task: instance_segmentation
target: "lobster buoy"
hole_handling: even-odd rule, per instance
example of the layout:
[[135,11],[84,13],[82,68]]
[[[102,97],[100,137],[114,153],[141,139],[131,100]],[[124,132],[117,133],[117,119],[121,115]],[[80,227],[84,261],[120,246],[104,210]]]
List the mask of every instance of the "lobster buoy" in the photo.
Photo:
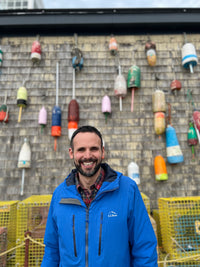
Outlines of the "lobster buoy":
[[41,126],[41,132],[43,132],[43,130],[47,123],[47,112],[44,106],[43,106],[40,111],[39,113],[38,122]]
[[140,68],[137,66],[131,66],[133,67],[129,68],[128,72],[127,81],[127,87],[132,90],[131,105],[131,112],[133,112],[134,106],[134,90],[138,89],[140,86]]
[[110,99],[108,95],[105,95],[102,99],[102,112],[105,116],[105,120],[107,124],[107,119],[109,114],[111,114],[111,103]]
[[154,165],[155,177],[157,181],[161,181],[168,180],[168,175],[166,165],[164,158],[160,155],[157,155],[154,160]]
[[75,100],[77,99],[72,99],[69,104],[68,107],[68,136],[70,141],[71,139],[71,138],[75,130],[76,131],[78,129],[79,115],[79,106],[77,101]]
[[54,146],[54,150],[56,150],[57,146],[57,140],[56,138],[61,136],[61,110],[59,106],[54,106],[52,113],[52,123],[51,132],[51,136],[54,136],[55,138]]
[[31,152],[30,145],[26,137],[24,140],[24,143],[21,148],[18,159],[18,168],[22,169],[22,175],[21,190],[20,194],[23,195],[24,186],[25,170],[26,168],[30,168],[31,166]]
[[138,186],[140,184],[140,180],[139,167],[135,162],[130,162],[128,166],[128,175],[131,179],[135,181]]
[[178,80],[173,80],[170,85],[170,87],[172,92],[181,90],[182,86],[180,81]]
[[198,141],[196,132],[192,122],[189,123],[188,138],[188,145],[191,146],[192,152],[192,158],[194,159],[195,156],[194,145],[197,145]]
[[81,50],[79,48],[75,47],[72,51],[71,53],[72,55],[72,64],[73,68],[77,70],[77,69],[81,70],[83,67],[84,58],[83,60],[83,54]]
[[169,163],[174,164],[183,162],[184,158],[180,147],[179,144],[176,133],[175,129],[170,125],[168,125],[166,129],[166,144],[167,160]]
[[2,122],[7,123],[9,118],[8,109],[6,105],[4,103],[2,106],[1,104],[0,111],[0,122]]
[[151,66],[155,66],[156,64],[156,46],[154,42],[147,42],[145,46],[145,50],[147,58],[148,64]]
[[153,110],[153,112],[166,112],[166,108],[165,93],[163,91],[156,89],[152,96]]
[[194,111],[193,114],[193,120],[197,129],[198,129],[199,132],[200,130],[200,112],[198,111]]
[[0,46],[0,68],[2,66],[3,62],[3,52]]
[[25,87],[21,87],[18,89],[17,96],[17,105],[20,109],[19,108],[18,122],[22,121],[21,120],[22,108],[25,108],[27,105],[27,91]]
[[157,112],[155,113],[154,114],[154,129],[156,134],[159,135],[163,134],[165,131],[166,126],[165,119],[165,113],[163,112]]
[[0,122],[2,122],[7,123],[9,118],[8,108],[6,104],[7,97],[7,93],[5,93],[5,98],[4,103],[0,108]]
[[119,73],[116,78],[115,81],[114,88],[114,92],[115,96],[119,97],[120,111],[122,111],[122,98],[124,98],[126,96],[127,92],[127,88],[126,81],[124,77],[121,73],[121,68],[119,65]]
[[116,39],[113,37],[111,37],[109,44],[109,48],[111,55],[116,55],[118,50],[118,47]]
[[193,73],[193,67],[197,65],[198,61],[197,54],[196,56],[196,51],[194,45],[191,43],[186,43],[182,48],[182,66],[187,69],[190,69],[190,73]]
[[33,63],[39,63],[41,60],[41,46],[39,41],[37,40],[35,40],[32,45],[31,54],[31,59]]

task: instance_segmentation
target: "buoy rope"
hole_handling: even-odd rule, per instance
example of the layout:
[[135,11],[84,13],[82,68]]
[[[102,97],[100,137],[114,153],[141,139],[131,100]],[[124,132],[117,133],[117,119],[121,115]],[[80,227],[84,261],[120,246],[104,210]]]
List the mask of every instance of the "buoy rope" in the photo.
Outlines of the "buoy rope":
[[45,247],[45,246],[44,244],[40,242],[35,240],[28,235],[27,236],[22,243],[12,248],[1,253],[0,252],[0,257],[1,257],[17,249],[18,248],[25,246],[25,241],[28,239],[32,242],[39,245],[43,247]]

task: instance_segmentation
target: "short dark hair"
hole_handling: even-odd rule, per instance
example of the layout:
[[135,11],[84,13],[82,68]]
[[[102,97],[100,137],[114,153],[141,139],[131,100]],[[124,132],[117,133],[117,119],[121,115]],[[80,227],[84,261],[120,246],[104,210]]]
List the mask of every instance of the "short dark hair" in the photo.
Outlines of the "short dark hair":
[[101,141],[101,148],[103,148],[103,141],[102,136],[100,132],[97,128],[93,127],[94,126],[84,125],[86,126],[82,126],[77,129],[73,134],[70,141],[70,146],[73,150],[73,140],[75,136],[79,133],[88,133],[86,132],[94,133],[99,136],[99,137]]

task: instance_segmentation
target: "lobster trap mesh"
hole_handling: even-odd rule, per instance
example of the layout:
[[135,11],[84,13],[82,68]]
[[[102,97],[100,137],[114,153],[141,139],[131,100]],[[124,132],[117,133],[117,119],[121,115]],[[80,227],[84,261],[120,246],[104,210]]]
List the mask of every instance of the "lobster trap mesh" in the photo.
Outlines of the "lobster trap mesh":
[[[17,205],[18,201],[0,201],[0,253],[6,252],[5,251],[15,247],[16,241],[16,232],[17,212]],[[6,254],[1,257],[0,258],[0,266],[14,266],[15,258],[15,251]]]
[[160,221],[159,210],[157,209],[153,209],[152,214],[153,217],[156,222],[157,228],[157,234],[158,244],[159,248],[162,248],[162,241],[161,232]]
[[16,249],[16,262],[15,266],[21,266],[19,267],[26,266],[33,267],[40,266],[43,258],[44,250],[43,242],[46,225],[47,218],[51,199],[52,195],[34,195],[20,202],[19,202],[17,210],[17,223],[16,240],[17,244],[21,244],[21,243],[25,242],[25,246]]
[[141,192],[141,195],[144,203],[147,210],[148,214],[150,214],[150,198],[148,196]]
[[[194,257],[200,253],[200,197],[184,197],[166,198],[162,198],[158,199],[161,231],[163,247],[166,253],[170,254],[170,259],[179,259],[183,258],[188,259],[188,257]],[[186,266],[192,266],[191,264]],[[180,266],[185,266],[181,264]],[[192,258],[189,259],[193,260]]]

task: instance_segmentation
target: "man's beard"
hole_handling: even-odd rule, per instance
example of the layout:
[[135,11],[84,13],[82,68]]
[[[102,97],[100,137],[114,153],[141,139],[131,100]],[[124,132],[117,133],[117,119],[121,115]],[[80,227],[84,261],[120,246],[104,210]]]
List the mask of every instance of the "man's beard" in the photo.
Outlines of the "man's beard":
[[[78,172],[82,175],[87,177],[91,177],[97,173],[101,166],[101,162],[100,162],[96,165],[94,169],[86,171],[83,170],[80,163],[76,164],[74,161],[74,164]],[[89,163],[91,160],[88,160]]]

